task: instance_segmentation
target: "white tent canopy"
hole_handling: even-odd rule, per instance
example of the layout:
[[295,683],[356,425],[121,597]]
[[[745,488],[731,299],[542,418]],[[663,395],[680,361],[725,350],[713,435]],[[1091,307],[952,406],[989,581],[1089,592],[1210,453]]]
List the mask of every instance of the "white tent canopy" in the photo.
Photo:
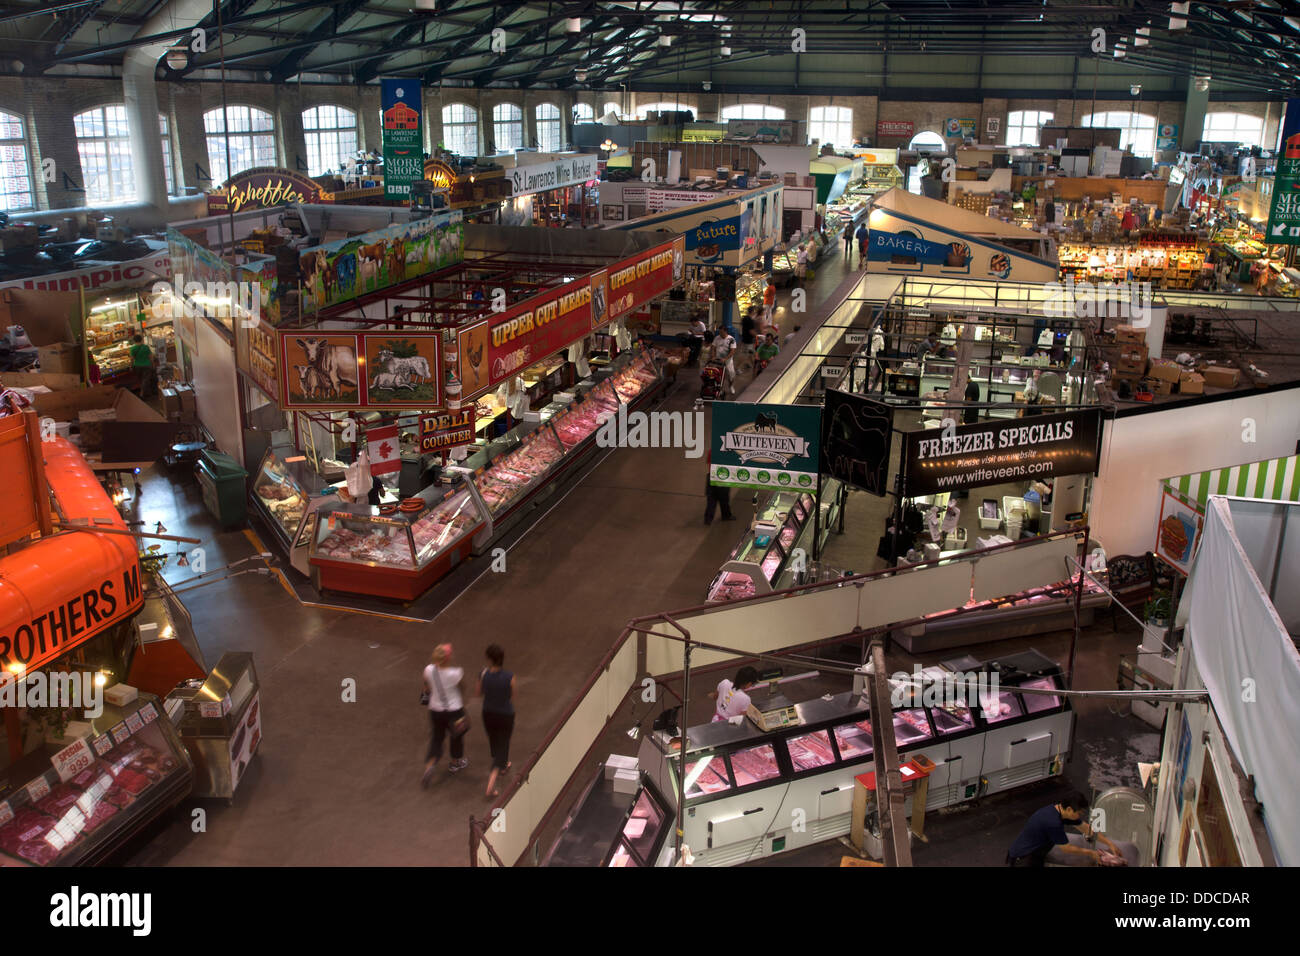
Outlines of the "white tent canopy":
[[1300,752],[1300,657],[1256,570],[1257,566],[1272,578],[1268,555],[1284,552],[1285,510],[1298,506],[1212,496],[1208,499],[1202,541],[1193,563],[1178,615],[1219,723],[1243,772],[1255,778],[1256,798],[1264,807],[1264,822],[1277,860],[1281,865],[1300,866],[1300,818],[1291,810],[1295,794],[1300,791],[1300,765],[1294,757]]

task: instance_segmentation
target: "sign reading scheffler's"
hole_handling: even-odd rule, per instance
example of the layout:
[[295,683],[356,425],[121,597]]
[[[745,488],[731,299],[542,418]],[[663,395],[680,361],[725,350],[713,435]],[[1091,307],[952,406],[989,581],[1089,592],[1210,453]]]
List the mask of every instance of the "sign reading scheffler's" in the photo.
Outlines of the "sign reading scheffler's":
[[904,435],[905,495],[911,497],[999,483],[1033,480],[1097,472],[1101,434],[1101,409],[1084,409],[1064,413],[1043,415],[911,432]]

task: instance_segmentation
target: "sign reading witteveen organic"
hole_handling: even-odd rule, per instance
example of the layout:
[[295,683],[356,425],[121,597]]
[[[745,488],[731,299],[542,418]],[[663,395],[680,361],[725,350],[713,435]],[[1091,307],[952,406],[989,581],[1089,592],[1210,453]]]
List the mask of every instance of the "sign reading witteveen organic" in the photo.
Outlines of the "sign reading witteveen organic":
[[821,406],[797,406],[715,402],[712,407],[712,423],[710,481],[713,485],[767,489],[813,490],[816,486],[819,466],[821,418]]

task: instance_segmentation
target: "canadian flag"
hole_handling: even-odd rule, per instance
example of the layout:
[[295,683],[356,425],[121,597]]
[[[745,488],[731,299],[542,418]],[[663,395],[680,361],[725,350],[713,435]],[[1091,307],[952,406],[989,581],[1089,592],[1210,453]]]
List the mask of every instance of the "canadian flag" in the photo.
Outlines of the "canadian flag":
[[366,433],[368,452],[371,463],[371,474],[377,476],[400,471],[401,465],[398,426],[392,425],[368,429]]

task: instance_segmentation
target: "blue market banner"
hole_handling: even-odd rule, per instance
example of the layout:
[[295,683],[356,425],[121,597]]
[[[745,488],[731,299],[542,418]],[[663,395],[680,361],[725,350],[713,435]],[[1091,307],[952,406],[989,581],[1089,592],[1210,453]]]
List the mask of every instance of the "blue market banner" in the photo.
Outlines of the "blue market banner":
[[819,466],[821,425],[821,407],[756,404],[727,402],[715,402],[712,407],[710,484],[722,486],[767,489],[813,490],[816,486]]
[[423,178],[422,107],[420,80],[404,79],[381,79],[381,112],[385,183],[385,199],[409,200],[412,183]]
[[910,231],[905,230],[895,233],[873,229],[869,231],[868,260],[910,265],[936,265],[954,268],[962,268],[969,265],[972,255],[969,245],[963,242],[938,243],[923,239]]
[[721,220],[708,220],[687,230],[685,234],[687,251],[695,251],[700,262],[708,262],[720,260],[726,252],[739,250],[742,246],[742,240],[749,225],[749,215],[744,215]]

